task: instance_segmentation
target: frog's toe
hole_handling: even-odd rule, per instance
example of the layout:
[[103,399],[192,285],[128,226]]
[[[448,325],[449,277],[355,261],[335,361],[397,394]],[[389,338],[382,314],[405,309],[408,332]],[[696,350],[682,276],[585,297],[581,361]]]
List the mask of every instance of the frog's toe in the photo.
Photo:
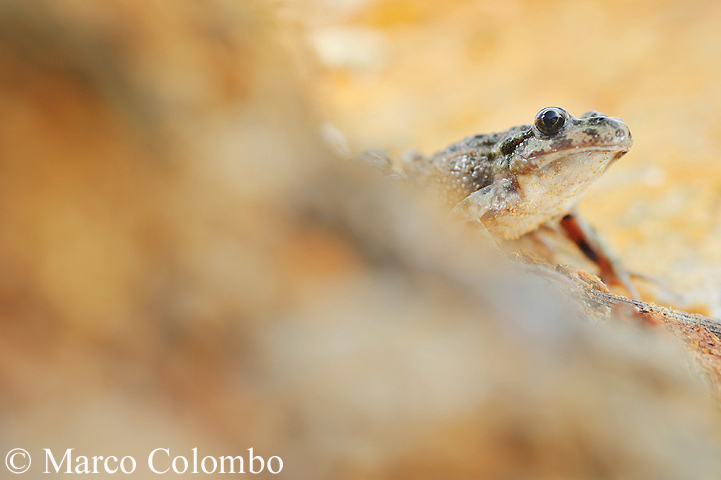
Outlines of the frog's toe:
[[469,221],[480,222],[482,217],[490,210],[493,202],[493,197],[490,185],[473,193],[457,204],[448,215],[453,218],[461,218]]

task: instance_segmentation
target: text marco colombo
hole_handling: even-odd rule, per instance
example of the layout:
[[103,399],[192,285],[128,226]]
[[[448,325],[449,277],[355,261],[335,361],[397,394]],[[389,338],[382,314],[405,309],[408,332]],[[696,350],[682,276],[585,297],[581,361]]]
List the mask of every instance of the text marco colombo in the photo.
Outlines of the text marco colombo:
[[[192,448],[188,455],[172,455],[169,448],[157,448],[150,452],[147,458],[147,465],[151,472],[161,474],[173,472],[177,474],[187,473],[248,473],[257,474],[265,470],[273,474],[281,472],[283,468],[283,460],[277,456],[272,456],[266,459],[258,455],[254,455],[253,448],[248,448],[248,453],[245,459],[242,455],[234,456],[221,456],[217,457],[205,456],[200,460],[197,448]],[[127,474],[133,473],[136,469],[138,464],[133,456],[118,457],[114,456],[95,456],[73,455],[73,449],[69,448],[61,455],[52,454],[52,450],[45,448],[45,468],[43,473],[71,473],[82,474],[106,472],[111,473],[121,472]]]

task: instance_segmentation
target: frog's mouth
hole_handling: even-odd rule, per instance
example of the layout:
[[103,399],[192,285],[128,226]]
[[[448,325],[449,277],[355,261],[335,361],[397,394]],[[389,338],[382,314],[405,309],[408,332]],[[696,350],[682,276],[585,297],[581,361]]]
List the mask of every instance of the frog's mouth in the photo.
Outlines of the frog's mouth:
[[606,160],[609,164],[614,162],[630,151],[630,146],[626,147],[620,147],[617,145],[588,145],[586,146],[570,146],[563,148],[556,147],[550,152],[540,151],[527,157],[528,160],[533,161],[542,159],[543,163],[556,161],[563,157],[590,154],[594,155],[603,152],[604,155],[613,155]]
[[608,152],[607,155],[611,153],[611,157],[607,160],[609,166],[610,165],[629,152],[631,146],[618,149],[618,145],[611,148],[606,146],[601,146],[599,147],[589,147],[588,150],[599,152]]
[[630,151],[627,148],[626,150],[618,151],[609,161],[607,167],[614,163],[620,158]]

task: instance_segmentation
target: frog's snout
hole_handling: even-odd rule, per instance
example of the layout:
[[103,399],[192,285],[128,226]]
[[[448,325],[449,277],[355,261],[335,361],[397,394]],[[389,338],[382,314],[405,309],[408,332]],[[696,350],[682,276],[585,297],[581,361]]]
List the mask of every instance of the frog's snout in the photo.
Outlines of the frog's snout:
[[632,136],[628,128],[617,128],[615,132],[615,137],[621,142],[627,142],[632,143],[633,141]]
[[614,141],[619,147],[625,147],[627,151],[633,145],[633,139],[630,131],[628,127],[621,119],[614,117],[605,117],[607,125],[613,129]]

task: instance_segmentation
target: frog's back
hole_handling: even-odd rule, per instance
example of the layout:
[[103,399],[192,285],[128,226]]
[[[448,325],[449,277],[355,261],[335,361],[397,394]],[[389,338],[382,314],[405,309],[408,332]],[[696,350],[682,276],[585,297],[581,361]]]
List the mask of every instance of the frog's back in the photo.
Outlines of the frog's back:
[[429,158],[415,156],[404,164],[404,172],[426,188],[432,189],[439,198],[450,207],[454,206],[472,193],[493,183],[504,159],[498,153],[498,146],[506,139],[516,136],[521,132],[528,129],[529,125],[523,125],[498,133],[475,135],[453,144]]

